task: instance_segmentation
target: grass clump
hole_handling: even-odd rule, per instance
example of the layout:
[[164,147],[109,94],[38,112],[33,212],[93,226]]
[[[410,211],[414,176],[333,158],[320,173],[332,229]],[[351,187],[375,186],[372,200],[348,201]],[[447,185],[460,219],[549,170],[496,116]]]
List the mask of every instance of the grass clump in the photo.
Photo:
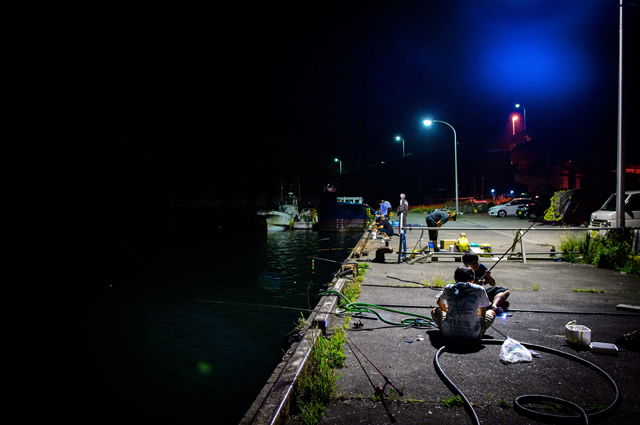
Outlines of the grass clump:
[[432,280],[430,285],[426,279],[424,279],[425,284],[428,286],[434,287],[443,288],[449,284],[454,283],[454,280],[446,281],[443,273],[439,273],[435,275],[434,276]]
[[462,399],[459,395],[454,395],[456,396],[446,397],[441,397],[440,401],[440,405],[441,405],[448,408],[457,407],[463,406],[464,403]]
[[603,293],[606,292],[602,289],[592,289],[594,288],[587,289],[583,289],[577,288],[579,289],[575,289],[571,290],[574,292],[578,292],[595,293]]
[[504,409],[511,408],[512,406],[510,402],[504,398],[501,398],[498,402],[498,404],[500,407]]
[[303,424],[312,425],[318,423],[323,416],[326,405],[336,393],[336,382],[342,375],[337,374],[336,369],[343,367],[346,356],[343,347],[346,338],[343,327],[335,327],[331,338],[319,337],[310,355],[307,373],[299,381],[299,398],[298,405],[301,411]]
[[581,262],[594,265],[600,268],[607,268],[630,274],[640,274],[640,257],[634,255],[632,246],[633,234],[630,229],[612,229],[608,230],[606,236],[597,236],[593,237],[587,236],[580,238],[573,235],[563,237],[561,241],[560,249],[565,252],[564,257],[567,261],[574,263]]
[[[346,358],[344,347],[346,340],[345,328],[348,328],[348,317],[344,325],[340,327],[336,326],[330,338],[320,337],[312,349],[306,374],[300,380],[298,386],[298,406],[301,412],[302,422],[306,425],[313,425],[318,423],[324,414],[326,406],[336,395],[337,390],[336,386],[337,380],[341,377],[336,370],[344,367]],[[353,279],[347,281],[343,288],[342,293],[349,303],[355,302],[361,294],[361,285],[369,265],[365,263],[359,263],[358,267],[354,269]],[[344,306],[346,302],[340,297],[339,305]]]

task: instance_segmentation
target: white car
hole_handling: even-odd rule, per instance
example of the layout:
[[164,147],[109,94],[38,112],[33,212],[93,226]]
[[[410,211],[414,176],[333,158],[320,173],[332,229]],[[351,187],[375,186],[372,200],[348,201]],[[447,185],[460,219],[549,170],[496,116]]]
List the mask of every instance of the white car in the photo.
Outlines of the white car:
[[[606,228],[617,227],[616,216],[616,195],[614,192],[607,200],[601,208],[591,214],[590,226]],[[625,194],[625,227],[640,227],[640,191],[627,191]]]
[[517,210],[519,206],[524,205],[530,202],[532,198],[516,198],[504,204],[494,206],[488,209],[488,214],[491,216],[505,217],[509,215],[515,216]]

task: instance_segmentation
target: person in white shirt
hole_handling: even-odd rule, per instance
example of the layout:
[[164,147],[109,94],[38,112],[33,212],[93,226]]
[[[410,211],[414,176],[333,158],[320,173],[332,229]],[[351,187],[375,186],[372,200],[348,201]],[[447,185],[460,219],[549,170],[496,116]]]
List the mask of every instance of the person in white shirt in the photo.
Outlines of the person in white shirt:
[[493,324],[496,314],[492,309],[486,310],[491,304],[485,290],[482,286],[472,283],[475,277],[473,268],[462,266],[456,269],[454,276],[456,283],[447,285],[437,296],[437,302],[438,306],[431,311],[432,318],[446,337],[457,339],[470,339],[477,340],[481,339],[487,329]]

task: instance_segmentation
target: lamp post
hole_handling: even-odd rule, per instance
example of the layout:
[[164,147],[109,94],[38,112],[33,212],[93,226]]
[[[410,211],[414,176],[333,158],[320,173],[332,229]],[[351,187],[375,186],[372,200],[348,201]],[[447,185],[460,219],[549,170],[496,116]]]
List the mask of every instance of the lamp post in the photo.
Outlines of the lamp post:
[[340,176],[342,173],[342,161],[337,158],[335,158],[334,162],[339,162],[340,164]]
[[456,214],[457,216],[459,211],[458,204],[458,184],[457,161],[457,137],[456,132],[453,126],[446,122],[437,120],[424,120],[423,123],[426,126],[431,126],[432,122],[437,122],[445,124],[449,126],[453,130],[454,138],[454,159],[455,181],[455,186],[456,208]]
[[512,118],[513,132],[514,137],[515,135],[515,123],[518,118],[518,116],[517,115],[513,115]]
[[405,143],[404,139],[399,136],[396,136],[395,140],[400,141],[400,140],[402,141],[403,153],[403,159],[405,156],[405,148],[404,143]]
[[516,103],[515,107],[518,108],[522,107],[523,111],[523,129],[526,136],[526,110],[523,105],[517,104]]

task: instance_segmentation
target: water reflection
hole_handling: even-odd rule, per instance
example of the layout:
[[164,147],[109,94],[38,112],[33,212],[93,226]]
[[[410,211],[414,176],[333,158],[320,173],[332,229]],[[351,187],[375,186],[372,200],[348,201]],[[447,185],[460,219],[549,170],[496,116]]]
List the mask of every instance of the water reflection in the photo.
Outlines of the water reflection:
[[299,311],[276,308],[282,306],[305,309],[314,307],[318,299],[316,295],[332,277],[360,236],[353,234],[324,234],[308,231],[266,233],[249,242],[239,251],[235,246],[216,243],[183,250],[181,254],[157,264],[131,278],[131,282],[119,282],[107,296],[97,298],[88,304],[92,333],[88,338],[92,360],[101,373],[96,385],[101,387],[106,400],[112,401],[114,418],[121,414],[120,409],[131,409],[130,416],[135,422],[192,423],[238,423],[282,357],[283,340],[300,316]]

